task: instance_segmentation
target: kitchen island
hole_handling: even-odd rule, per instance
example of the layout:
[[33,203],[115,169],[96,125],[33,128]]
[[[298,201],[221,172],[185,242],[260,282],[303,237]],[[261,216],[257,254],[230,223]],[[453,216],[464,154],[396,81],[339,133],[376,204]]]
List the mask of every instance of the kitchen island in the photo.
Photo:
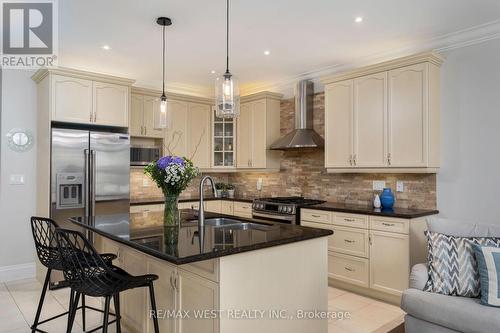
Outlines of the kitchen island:
[[[197,223],[196,210],[182,210],[180,227],[163,227],[163,212],[153,212],[96,216],[91,218],[72,218],[71,222],[92,232],[97,251],[116,253],[118,258],[115,264],[134,274],[154,273],[160,277],[155,283],[156,297],[161,332],[209,333],[214,332],[327,332],[327,319],[319,319],[327,310],[327,237],[333,232],[326,230],[282,224],[263,223],[252,219],[244,219],[206,213],[206,226],[200,230]],[[152,332],[147,294],[144,290],[136,289],[123,294],[122,309],[123,324],[132,332]]]

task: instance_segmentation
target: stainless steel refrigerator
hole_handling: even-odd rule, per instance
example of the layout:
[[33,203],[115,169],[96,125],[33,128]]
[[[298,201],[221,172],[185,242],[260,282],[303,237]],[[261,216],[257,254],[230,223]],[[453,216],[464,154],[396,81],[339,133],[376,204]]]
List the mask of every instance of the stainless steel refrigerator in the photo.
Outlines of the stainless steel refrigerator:
[[[67,221],[69,217],[90,217],[98,215],[117,214],[129,214],[130,174],[130,140],[128,134],[75,129],[52,128],[51,163],[51,217],[62,227],[74,229],[79,229]],[[51,281],[53,286],[57,285],[57,281],[63,280],[60,274],[53,274]]]

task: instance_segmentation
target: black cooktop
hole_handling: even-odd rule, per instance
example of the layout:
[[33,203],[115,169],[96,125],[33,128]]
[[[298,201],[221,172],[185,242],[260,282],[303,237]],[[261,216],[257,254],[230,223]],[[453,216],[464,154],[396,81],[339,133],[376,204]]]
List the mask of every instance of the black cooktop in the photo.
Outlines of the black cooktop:
[[278,203],[283,204],[304,205],[315,205],[324,203],[325,201],[322,200],[306,199],[304,197],[296,196],[293,196],[289,197],[278,197],[262,198],[258,200],[262,202]]

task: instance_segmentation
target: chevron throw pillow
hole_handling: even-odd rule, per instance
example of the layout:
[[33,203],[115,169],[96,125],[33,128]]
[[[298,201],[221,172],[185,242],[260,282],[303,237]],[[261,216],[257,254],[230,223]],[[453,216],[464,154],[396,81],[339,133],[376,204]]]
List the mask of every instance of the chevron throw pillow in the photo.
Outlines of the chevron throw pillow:
[[472,237],[468,238],[452,236],[426,231],[427,242],[428,246],[428,255],[429,277],[424,290],[446,295],[470,297],[478,297],[480,294],[480,281],[478,267],[474,253],[473,245],[497,247],[500,247],[500,238],[484,237]]

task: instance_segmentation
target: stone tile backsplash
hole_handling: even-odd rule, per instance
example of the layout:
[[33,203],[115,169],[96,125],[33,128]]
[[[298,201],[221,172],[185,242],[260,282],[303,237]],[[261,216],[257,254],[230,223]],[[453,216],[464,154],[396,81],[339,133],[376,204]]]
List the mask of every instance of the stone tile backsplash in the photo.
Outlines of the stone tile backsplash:
[[[327,173],[324,167],[324,152],[318,150],[282,152],[281,172],[265,173],[255,173],[251,172],[222,174],[218,173],[210,174],[217,181],[233,183],[236,187],[236,194],[247,197],[272,196],[288,196],[297,195],[334,202],[365,205],[370,205],[373,199],[372,181],[377,180],[382,180],[386,182],[386,187],[390,187],[395,191],[397,180],[404,182],[404,192],[395,192],[396,197],[395,207],[408,208],[436,209],[436,174],[335,174]],[[147,176],[143,174],[143,170],[133,168],[131,172],[131,198],[157,198],[162,196],[161,192]],[[294,128],[294,99],[286,99],[281,102],[281,134],[285,134]],[[320,135],[324,136],[324,93],[319,93],[314,96],[314,128]],[[182,196],[197,196],[199,179],[195,179],[192,184]],[[261,192],[257,191],[256,183],[260,177],[263,181],[263,188]]]

